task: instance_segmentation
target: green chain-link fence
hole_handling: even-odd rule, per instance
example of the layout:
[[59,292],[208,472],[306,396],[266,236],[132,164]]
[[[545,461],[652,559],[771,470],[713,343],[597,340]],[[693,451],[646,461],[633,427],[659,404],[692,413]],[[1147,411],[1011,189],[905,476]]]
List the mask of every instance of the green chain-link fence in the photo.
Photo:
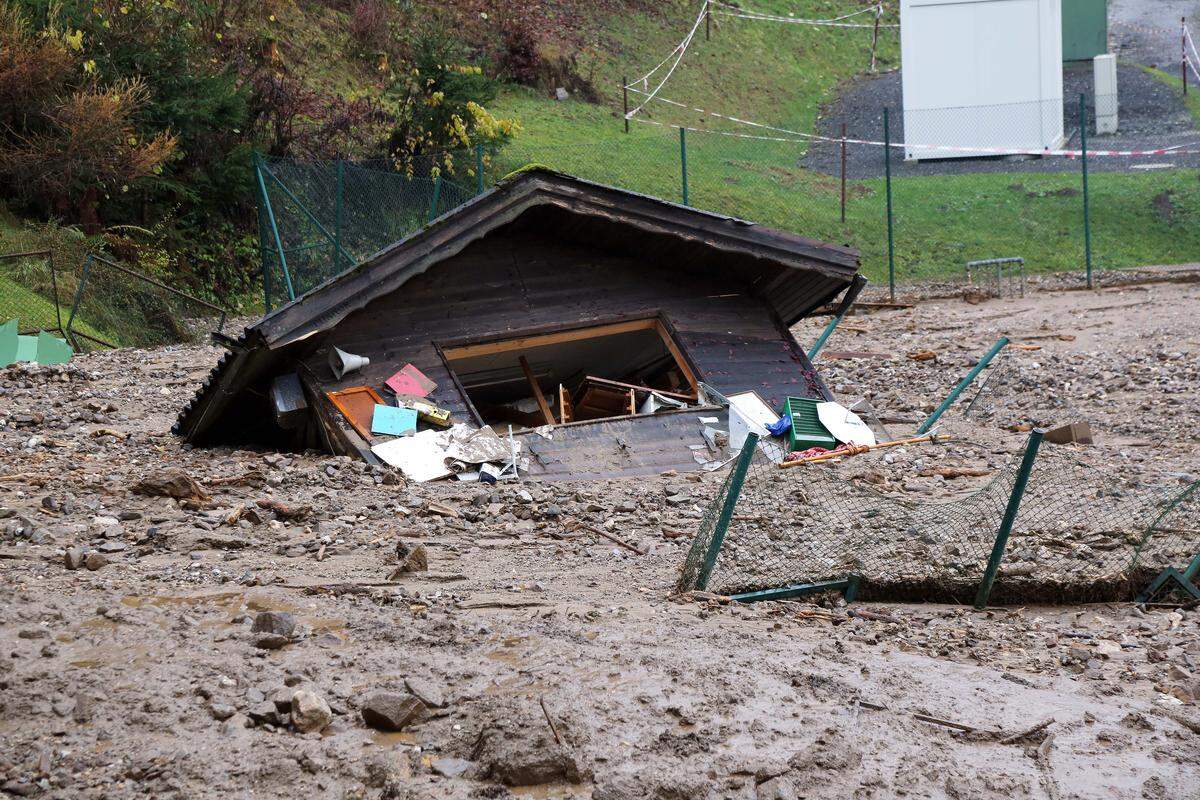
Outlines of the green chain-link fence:
[[419,158],[400,170],[391,162],[307,162],[288,159],[256,159],[256,178],[259,203],[259,233],[266,309],[270,310],[301,295],[381,249],[409,235],[433,219],[458,206],[477,193],[477,161],[483,158],[482,152],[466,151]]
[[[1132,598],[1161,568],[1185,566],[1200,549],[1195,488],[1126,485],[1075,459],[1069,451],[1048,445],[1038,449],[1032,436],[1027,458],[990,469],[985,482],[971,492],[940,502],[918,501],[880,491],[869,479],[843,474],[842,466],[825,463],[779,466],[775,446],[765,441],[742,453],[707,510],[684,565],[678,589],[735,594],[854,578],[861,592],[871,597],[969,602],[1024,602]],[[921,445],[929,461],[941,461],[950,443]],[[874,453],[847,460],[861,471]],[[991,565],[995,583],[986,580]]]
[[[65,321],[61,290],[59,285],[62,279],[56,270],[52,252],[47,250],[7,254],[0,255],[0,324],[16,318],[20,334],[32,334],[41,331],[63,333]],[[69,279],[68,284],[73,287],[74,281]]]
[[[840,137],[809,140],[770,133],[757,138],[664,126],[641,126],[603,141],[543,146],[518,138],[487,158],[482,172],[472,151],[438,154],[402,172],[387,163],[260,161],[260,229],[268,307],[297,295],[415,230],[515,169],[534,162],[591,180],[857,248],[862,254],[863,271],[877,286],[951,283],[956,290],[971,279],[968,262],[1001,258],[1022,258],[1021,274],[1067,272],[1079,286],[1110,279],[1100,271],[1139,266],[1200,261],[1200,159],[1184,148],[1151,158],[1059,155],[947,158],[948,152],[913,150],[908,161],[896,110],[882,108],[875,119],[859,120]],[[1065,104],[1067,147],[1095,151],[1086,131],[1095,127],[1094,101]]]
[[65,333],[77,351],[103,347],[146,347],[187,342],[199,343],[208,339],[211,333],[223,331],[227,310],[96,254],[88,254],[74,283],[72,303],[66,315]]

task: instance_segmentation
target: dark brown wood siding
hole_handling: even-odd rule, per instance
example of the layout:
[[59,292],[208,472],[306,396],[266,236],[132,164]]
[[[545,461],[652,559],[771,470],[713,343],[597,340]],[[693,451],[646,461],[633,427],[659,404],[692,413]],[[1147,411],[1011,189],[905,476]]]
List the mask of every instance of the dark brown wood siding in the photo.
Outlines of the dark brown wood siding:
[[[704,380],[723,393],[754,390],[776,409],[787,395],[819,396],[820,389],[803,354],[764,301],[725,277],[689,272],[687,264],[648,264],[584,247],[553,242],[553,230],[545,236],[499,232],[409,281],[400,291],[377,300],[340,323],[325,341],[371,359],[370,367],[331,386],[338,388],[360,384],[379,386],[397,368],[410,361],[439,384],[430,399],[449,409],[457,420],[470,420],[469,413],[433,343],[525,331],[543,326],[601,321],[633,315],[663,313]],[[309,358],[314,374],[323,379],[330,377],[321,352]]]

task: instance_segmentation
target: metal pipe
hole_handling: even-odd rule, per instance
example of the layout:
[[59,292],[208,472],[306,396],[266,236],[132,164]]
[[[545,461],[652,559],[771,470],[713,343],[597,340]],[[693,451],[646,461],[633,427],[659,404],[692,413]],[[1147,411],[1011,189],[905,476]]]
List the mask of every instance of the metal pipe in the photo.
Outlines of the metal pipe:
[[269,222],[278,253],[281,268],[290,300],[295,300],[295,294],[290,272],[287,266],[284,250],[270,199],[266,189],[265,181],[263,177],[264,166],[260,155],[255,154],[255,173],[266,216]]
[[1044,434],[1044,429],[1034,429],[1030,434],[1006,509],[975,600],[975,609],[982,609],[986,607],[1021,501]]
[[1089,203],[1087,155],[1086,110],[1084,93],[1079,94],[1079,104],[1083,200],[1086,277],[1087,288],[1093,288]]
[[427,225],[432,223],[437,216],[437,209],[440,197],[442,182],[442,173],[439,171],[434,184],[431,202],[427,217]]
[[1008,337],[1001,337],[949,394],[935,410],[917,429],[917,433],[922,434],[926,433],[955,401],[959,396],[988,365],[991,361],[1009,342]]

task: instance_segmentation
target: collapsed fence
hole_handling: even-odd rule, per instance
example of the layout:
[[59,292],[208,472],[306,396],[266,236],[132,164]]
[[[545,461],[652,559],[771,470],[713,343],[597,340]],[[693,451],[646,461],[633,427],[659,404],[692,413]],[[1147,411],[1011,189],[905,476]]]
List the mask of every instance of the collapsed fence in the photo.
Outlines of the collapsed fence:
[[67,267],[55,263],[50,251],[0,255],[0,322],[17,319],[19,333],[54,332],[66,340],[77,353],[99,348],[144,347],[181,343],[200,343],[223,331],[227,316],[226,309],[138,271],[94,253],[87,254],[82,264]]
[[779,465],[775,446],[751,436],[704,515],[676,587],[681,591],[703,590],[748,599],[795,596],[809,589],[854,586],[863,597],[986,603],[1089,601],[1134,598],[1162,569],[1183,568],[1200,552],[1200,486],[1128,487],[1077,460],[1069,451],[1040,449],[1041,433],[1032,433],[1021,460],[996,469],[986,483],[968,496],[945,502],[916,502],[885,495],[860,480],[845,478],[830,464]]

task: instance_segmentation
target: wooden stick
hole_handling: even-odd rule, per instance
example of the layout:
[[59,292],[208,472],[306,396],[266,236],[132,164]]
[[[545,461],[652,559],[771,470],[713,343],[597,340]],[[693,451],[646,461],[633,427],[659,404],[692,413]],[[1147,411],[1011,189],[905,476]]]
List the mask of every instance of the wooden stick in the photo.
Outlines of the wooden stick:
[[[779,464],[780,468],[790,468],[798,465],[858,454],[885,448],[910,444],[932,442],[936,436],[934,434],[879,443],[868,446],[858,446],[852,445],[850,450],[832,451],[792,461],[786,461]],[[937,437],[944,441],[946,437]]]
[[581,528],[621,546],[639,555],[646,555],[644,551],[603,530],[571,518],[567,520],[567,524],[573,527]]
[[546,424],[553,425],[557,423],[542,391],[525,356],[520,356],[519,361],[526,378],[531,386],[533,393]]
[[547,708],[543,697],[539,695],[539,703],[554,737],[556,742],[561,745],[562,741],[555,724]]

